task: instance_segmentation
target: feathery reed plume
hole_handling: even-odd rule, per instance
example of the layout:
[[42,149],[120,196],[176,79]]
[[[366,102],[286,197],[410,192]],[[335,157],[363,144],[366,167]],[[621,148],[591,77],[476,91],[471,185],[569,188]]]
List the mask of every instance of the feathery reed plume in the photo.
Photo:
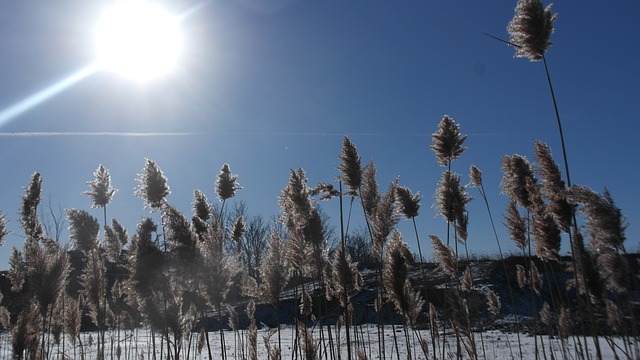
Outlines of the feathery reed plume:
[[551,327],[554,323],[555,322],[554,318],[554,314],[551,310],[551,308],[548,302],[544,301],[542,308],[539,313],[540,317],[542,323],[549,327]]
[[536,141],[534,145],[535,151],[535,158],[538,165],[536,171],[541,179],[544,193],[543,195],[548,201],[547,208],[554,216],[561,231],[568,232],[571,225],[573,209],[567,200],[566,193],[566,187],[557,163],[553,160],[550,148],[543,142]]
[[573,202],[583,204],[578,211],[586,215],[586,224],[590,238],[590,244],[595,251],[600,251],[607,247],[617,250],[624,250],[623,244],[626,239],[625,232],[627,225],[621,211],[615,204],[608,190],[605,189],[603,196],[584,186],[575,186],[569,189],[569,197]]
[[394,227],[399,221],[399,215],[395,206],[395,196],[397,184],[397,179],[391,183],[387,192],[379,201],[377,205],[372,219],[373,223],[373,251],[374,255],[378,260],[382,255],[384,245],[392,231]]
[[413,265],[414,260],[411,254],[398,231],[394,231],[391,237],[387,250],[387,261],[385,262],[383,274],[383,284],[386,290],[387,296],[395,306],[398,312],[403,315],[407,323],[413,325],[424,304],[424,300],[420,297],[419,292],[412,291],[410,280],[408,276],[409,268]]
[[515,9],[515,14],[513,18],[509,23],[507,28],[510,38],[510,42],[515,45],[516,51],[515,57],[525,57],[532,61],[538,61],[542,59],[548,47],[552,44],[549,40],[550,36],[554,32],[553,23],[557,19],[557,14],[552,14],[552,5],[543,8],[540,0],[519,0]]
[[415,218],[418,214],[422,197],[419,193],[412,194],[410,189],[406,187],[402,186],[396,186],[396,200],[397,210],[407,219],[411,219]]
[[107,240],[106,248],[107,246],[107,254],[111,254],[111,262],[117,262],[120,256],[122,249],[128,242],[128,232],[116,219],[112,219],[111,238],[107,237],[107,233],[105,230],[105,236]]
[[255,303],[253,299],[251,299],[248,304],[246,309],[246,313],[249,319],[248,339],[249,355],[250,360],[258,360],[257,349],[257,331],[255,315]]
[[438,163],[442,166],[449,166],[452,160],[458,159],[462,153],[467,149],[462,146],[467,137],[460,134],[460,126],[451,118],[448,115],[444,115],[438,126],[438,130],[432,135],[432,143],[430,147],[435,153]]
[[511,156],[504,156],[502,163],[503,177],[500,185],[503,193],[513,200],[519,205],[528,209],[531,203],[528,184],[530,183],[535,184],[536,182],[530,162],[524,157],[516,154]]
[[134,194],[144,200],[145,205],[145,209],[156,210],[163,205],[167,196],[171,193],[168,185],[167,184],[167,179],[158,165],[153,160],[145,159],[145,166],[141,173],[139,174],[136,180],[138,184],[135,189]]
[[310,197],[310,191],[307,185],[306,175],[304,170],[301,168],[296,171],[291,168],[289,180],[279,196],[279,206],[283,214],[282,219],[288,230],[294,232],[294,229],[298,231],[306,227],[311,216],[315,208],[315,204]]
[[16,248],[13,246],[11,254],[9,258],[9,262],[10,268],[8,273],[8,277],[12,286],[11,287],[11,291],[15,293],[21,292],[26,279],[27,271],[26,265],[23,259],[22,253]]
[[628,276],[626,261],[621,254],[624,250],[625,232],[627,225],[620,209],[615,205],[609,192],[605,189],[604,194],[601,195],[584,186],[575,186],[569,189],[569,197],[571,201],[582,205],[578,210],[586,216],[586,225],[590,239],[589,243],[596,255],[597,269],[607,288],[612,291],[620,293],[626,291]]
[[344,195],[356,196],[362,183],[363,171],[361,165],[361,159],[355,146],[348,137],[344,136],[340,157],[341,162],[338,167],[338,169],[342,174],[341,179],[348,188]]
[[212,215],[213,211],[213,207],[208,201],[206,195],[200,190],[196,189],[194,192],[192,206],[193,214],[194,214],[191,220],[195,231],[197,235],[201,238],[207,230],[207,226],[206,222],[209,220]]
[[472,165],[471,164],[470,171],[470,178],[471,184],[475,187],[481,187],[482,185],[482,173],[476,166]]
[[194,216],[196,216],[203,221],[208,221],[213,211],[211,204],[209,203],[205,194],[201,190],[197,189],[194,192],[192,206]]
[[461,221],[464,216],[466,203],[470,202],[471,198],[466,192],[461,184],[461,179],[459,174],[446,170],[442,174],[438,184],[439,186],[436,191],[436,201],[434,205],[436,212],[444,217],[447,222],[454,223]]
[[549,210],[547,205],[544,201],[540,185],[528,180],[527,187],[531,204],[530,209],[533,216],[531,224],[534,242],[535,254],[542,259],[546,261],[556,259],[561,246],[561,237],[560,230],[553,215]]
[[98,168],[94,173],[95,179],[86,183],[92,189],[82,193],[88,196],[92,199],[92,208],[104,208],[110,203],[114,195],[117,191],[117,189],[111,186],[111,178],[109,172],[101,163]]
[[507,209],[507,214],[505,217],[507,228],[511,238],[515,243],[517,247],[524,251],[528,245],[527,234],[527,229],[525,219],[521,215],[517,207],[517,204],[515,200],[511,199],[508,204]]
[[453,278],[457,276],[457,260],[454,252],[452,248],[448,246],[443,244],[441,240],[435,235],[430,235],[434,248],[437,257],[439,262],[440,266],[446,274]]
[[228,164],[224,164],[221,169],[216,179],[215,186],[216,192],[220,201],[225,201],[235,195],[236,191],[243,188],[236,182],[238,175],[231,173],[230,169]]
[[528,283],[527,277],[526,275],[526,271],[523,265],[517,264],[516,265],[516,269],[517,281],[520,288],[524,288]]
[[369,218],[373,217],[380,198],[377,179],[377,171],[373,160],[371,160],[364,166],[362,177],[362,186],[360,195],[361,197],[362,205],[366,214]]
[[532,288],[536,294],[536,295],[540,296],[543,283],[543,281],[540,273],[539,272],[535,263],[532,259],[530,262],[530,266],[531,286]]
[[39,221],[37,215],[37,208],[41,200],[42,179],[40,173],[36,172],[32,176],[29,185],[25,189],[25,194],[21,195],[20,223],[26,235],[36,238],[40,238],[44,231],[42,224]]
[[193,233],[189,222],[181,212],[172,206],[167,204],[163,209],[163,217],[166,229],[166,240],[168,248],[175,257],[178,266],[182,269],[193,269],[193,263],[198,261],[197,242],[197,236]]
[[344,302],[348,301],[349,287],[354,286],[356,290],[360,290],[362,283],[362,278],[357,268],[357,263],[353,262],[349,254],[344,252],[343,247],[336,247],[331,264],[332,265],[324,270],[327,272],[325,278],[327,282],[326,287],[327,295],[327,299],[330,300],[332,296],[339,300],[341,306],[346,308],[347,304]]
[[87,212],[83,210],[67,209],[67,215],[70,226],[69,228],[70,232],[70,240],[73,247],[81,251],[86,255],[87,254],[98,245],[98,235],[100,226],[97,219],[92,216]]
[[276,231],[272,231],[269,241],[267,252],[260,270],[261,279],[260,288],[261,297],[267,302],[277,308],[280,302],[280,294],[287,284],[289,277],[289,268],[285,254],[287,253],[286,241],[280,237]]
[[197,347],[197,351],[199,355],[202,351],[206,343],[206,330],[204,326],[202,326],[198,336]]
[[319,196],[319,200],[329,200],[335,197],[340,196],[340,192],[336,189],[335,189],[333,184],[325,183],[318,183],[316,187],[310,190],[310,195],[315,196]]
[[4,240],[5,236],[9,234],[10,232],[7,228],[7,221],[5,215],[5,214],[0,211],[0,246],[4,245]]
[[501,308],[501,302],[499,298],[495,293],[495,292],[489,289],[488,291],[487,289],[487,305],[489,309],[489,310],[494,316],[498,316],[500,314]]
[[463,273],[462,277],[460,282],[462,286],[462,289],[467,292],[471,292],[471,291],[473,287],[473,282],[471,272],[469,267],[467,267]]
[[231,234],[231,239],[237,244],[238,250],[239,251],[241,247],[242,243],[242,238],[246,230],[246,224],[243,216],[239,216],[234,223],[232,227]]

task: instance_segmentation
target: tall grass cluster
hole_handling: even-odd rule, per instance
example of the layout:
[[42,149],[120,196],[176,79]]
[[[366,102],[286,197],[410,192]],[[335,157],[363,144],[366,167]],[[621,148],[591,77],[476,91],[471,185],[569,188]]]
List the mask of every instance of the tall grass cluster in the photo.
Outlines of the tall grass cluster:
[[[170,184],[157,163],[147,158],[136,179],[135,193],[150,212],[131,232],[115,219],[109,220],[108,207],[118,190],[112,187],[109,171],[100,164],[86,190],[92,208],[102,209],[100,220],[86,210],[68,209],[69,242],[62,244],[48,232],[39,215],[43,180],[36,171],[24,189],[18,218],[25,238],[22,249],[12,248],[0,322],[8,332],[13,359],[85,358],[92,346],[98,359],[190,359],[203,354],[212,360],[215,348],[224,359],[281,359],[284,347],[291,347],[294,359],[487,358],[483,331],[507,323],[518,335],[516,344],[510,344],[512,358],[523,358],[523,334],[533,335],[535,358],[602,358],[605,351],[621,358],[640,358],[636,275],[625,248],[625,219],[607,190],[600,194],[583,185],[572,185],[563,141],[564,175],[545,142],[533,143],[533,161],[519,154],[503,156],[501,189],[509,201],[501,220],[519,252],[517,259],[504,256],[492,209],[479,168],[471,166],[469,179],[465,180],[457,163],[467,150],[461,125],[445,114],[431,135],[430,146],[442,171],[435,193],[434,209],[446,225],[446,233],[428,235],[438,268],[424,262],[425,241],[418,228],[422,197],[395,180],[383,188],[378,182],[374,161],[363,164],[355,143],[345,136],[336,158],[337,173],[327,175],[335,180],[310,186],[303,168],[293,169],[277,200],[281,214],[264,233],[263,247],[248,235],[256,223],[228,209],[236,193],[243,189],[228,164],[224,164],[215,180],[216,204],[210,202],[204,190],[194,189],[191,214],[184,214],[169,202]],[[471,262],[467,244],[471,191],[478,193],[485,206],[497,245],[504,286],[477,286],[477,262]],[[536,0],[520,0],[508,31],[517,56],[543,61],[555,17]],[[362,221],[371,252],[366,268],[352,259],[348,244],[356,221]],[[412,221],[419,259],[415,258],[396,226],[402,218]],[[338,210],[332,223],[338,227],[336,243],[329,242],[332,226],[318,202],[331,201]],[[146,351],[132,348],[141,328],[151,330]],[[6,216],[0,212],[0,239],[7,235]],[[559,253],[563,241],[568,242],[572,254],[562,258]],[[272,327],[264,339],[257,339],[259,326]],[[282,343],[282,331],[292,331],[293,343]],[[366,323],[376,324],[375,336],[362,330]],[[266,325],[260,311],[276,315]],[[265,341],[267,353],[258,353],[258,341]],[[90,344],[82,332],[91,331]],[[357,300],[367,293],[368,302]]]

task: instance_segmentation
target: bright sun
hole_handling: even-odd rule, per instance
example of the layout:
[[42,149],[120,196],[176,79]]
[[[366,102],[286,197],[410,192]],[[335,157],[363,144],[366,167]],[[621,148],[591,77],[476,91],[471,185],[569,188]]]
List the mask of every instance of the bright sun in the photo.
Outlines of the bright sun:
[[96,29],[96,40],[98,63],[101,68],[114,72],[137,81],[145,81],[165,75],[175,68],[181,51],[181,40],[178,18],[159,6],[143,0],[133,0],[118,3],[105,12]]

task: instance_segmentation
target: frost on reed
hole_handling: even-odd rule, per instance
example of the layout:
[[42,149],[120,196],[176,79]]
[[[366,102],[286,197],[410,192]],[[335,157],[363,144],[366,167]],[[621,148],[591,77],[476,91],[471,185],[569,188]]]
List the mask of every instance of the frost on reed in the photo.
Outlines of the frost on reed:
[[519,0],[515,9],[515,14],[513,18],[509,23],[507,28],[510,38],[510,42],[515,45],[516,51],[515,57],[525,57],[532,61],[537,61],[542,59],[548,47],[552,44],[549,39],[554,30],[553,23],[557,19],[557,14],[552,14],[552,5],[550,4],[544,9],[540,0]]
[[340,156],[341,163],[339,164],[338,169],[342,174],[341,179],[344,184],[349,188],[344,195],[355,196],[358,194],[361,184],[362,184],[363,170],[361,166],[361,159],[354,144],[346,135],[343,140]]
[[137,179],[138,184],[135,189],[134,194],[142,198],[145,204],[145,209],[156,210],[164,204],[166,196],[170,195],[170,190],[167,183],[167,179],[158,165],[153,160],[145,159],[145,166],[142,172],[138,175]]
[[449,166],[452,160],[458,159],[462,153],[467,149],[462,146],[467,137],[460,134],[460,126],[451,118],[446,114],[442,119],[438,126],[438,130],[432,135],[432,143],[429,147],[434,151],[439,164],[443,166]]

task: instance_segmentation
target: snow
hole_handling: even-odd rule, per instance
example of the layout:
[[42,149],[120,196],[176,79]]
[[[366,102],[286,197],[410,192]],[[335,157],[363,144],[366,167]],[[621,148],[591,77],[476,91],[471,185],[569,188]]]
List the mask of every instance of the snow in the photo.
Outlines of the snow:
[[[590,337],[570,337],[563,343],[557,337],[541,336],[535,337],[528,335],[511,333],[493,330],[473,333],[478,359],[536,359],[535,349],[537,344],[540,358],[571,359],[587,358],[583,349],[587,349],[588,354],[595,357],[595,339]],[[427,342],[430,360],[434,357],[431,337],[428,330],[413,331],[408,329],[408,348],[403,326],[383,326],[386,359],[409,359],[409,351],[413,359],[425,359],[425,355],[419,346],[417,334]],[[125,331],[121,330],[119,343],[122,351],[120,359],[153,359],[152,332],[147,329]],[[73,346],[67,337],[64,344],[50,344],[49,359],[80,358],[83,351],[87,359],[97,359],[96,333],[81,333],[82,347],[77,343]],[[356,348],[362,349],[369,360],[380,359],[378,345],[378,331],[374,324],[350,327],[353,351],[352,358],[356,359]],[[247,340],[247,330],[242,330],[235,333],[231,331],[224,331],[226,357],[229,359],[248,359]],[[331,359],[330,350],[340,348],[341,359],[347,359],[347,352],[345,328],[340,329],[340,345],[329,346],[326,326],[322,331],[318,327],[310,329],[323,359]],[[625,346],[624,340],[620,338],[609,339],[611,344],[603,337],[598,339],[603,359],[630,358],[635,354],[628,346],[638,346],[637,342]],[[206,345],[199,354],[196,349],[198,333],[192,333],[183,340],[180,359],[209,359]],[[264,328],[258,330],[257,354],[259,359],[268,359],[268,353],[265,343],[266,337],[272,349],[278,345],[278,335],[276,331]],[[292,359],[294,348],[299,347],[295,340],[295,327],[289,326],[281,328],[282,359]],[[454,334],[448,332],[444,346],[444,358],[442,352],[443,337],[436,338],[436,358],[456,359],[457,343]],[[0,359],[12,359],[10,335],[3,331],[0,335]],[[221,359],[220,332],[209,332],[212,359]],[[106,334],[107,343],[106,358],[116,360],[117,333],[113,331]],[[155,333],[156,359],[167,359],[166,339]],[[461,343],[462,358],[471,358]],[[332,339],[336,339],[336,328],[331,326]],[[173,359],[173,343],[171,349],[171,359]]]

